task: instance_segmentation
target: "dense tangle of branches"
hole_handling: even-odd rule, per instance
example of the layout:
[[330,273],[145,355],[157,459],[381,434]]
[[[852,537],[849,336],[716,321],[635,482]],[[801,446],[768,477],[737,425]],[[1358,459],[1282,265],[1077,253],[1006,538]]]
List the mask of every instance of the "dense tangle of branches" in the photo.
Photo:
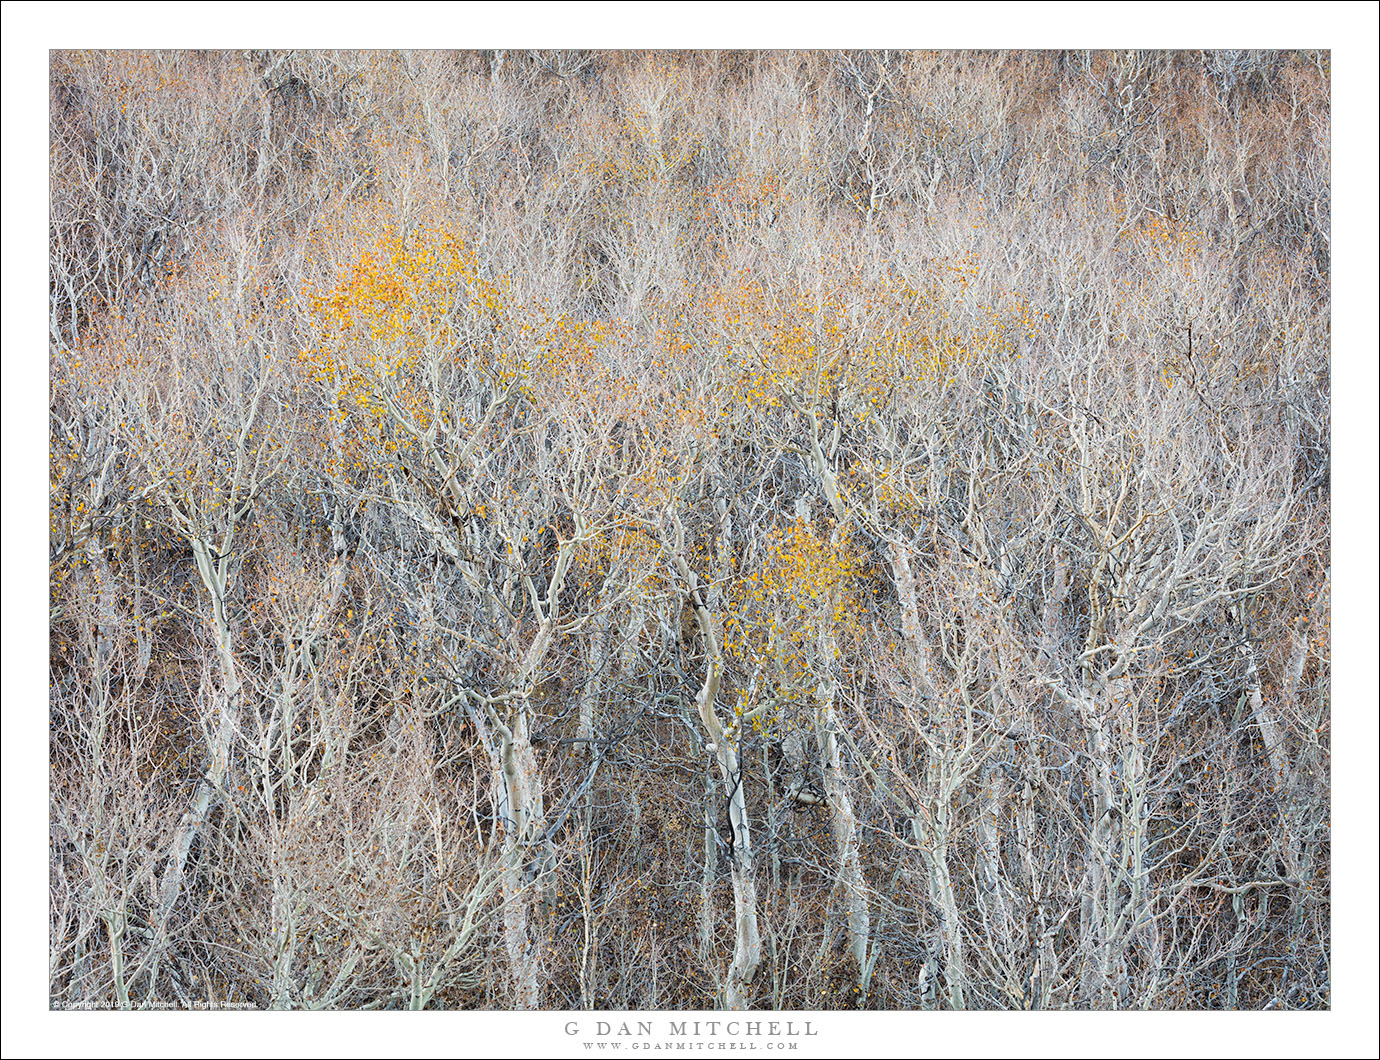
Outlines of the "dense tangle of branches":
[[1316,1008],[1329,1006],[1329,87],[1327,55],[1310,53],[192,53],[56,52],[51,67],[50,991],[54,1007],[1071,1008]]

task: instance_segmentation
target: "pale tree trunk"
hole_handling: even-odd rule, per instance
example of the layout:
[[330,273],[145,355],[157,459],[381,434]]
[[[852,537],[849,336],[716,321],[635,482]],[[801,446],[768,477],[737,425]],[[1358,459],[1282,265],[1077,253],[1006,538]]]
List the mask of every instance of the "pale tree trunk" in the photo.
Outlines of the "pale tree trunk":
[[748,1008],[752,999],[751,987],[762,959],[750,827],[737,748],[738,734],[736,724],[726,730],[718,718],[715,702],[721,683],[723,660],[713,617],[705,603],[700,580],[684,558],[684,533],[676,520],[676,541],[670,552],[672,560],[689,589],[699,631],[704,640],[707,660],[705,681],[695,699],[708,746],[713,749],[725,794],[730,846],[730,875],[734,897],[735,947],[724,985],[724,1007],[731,1009]]
[[911,819],[913,839],[921,851],[926,870],[925,879],[928,899],[939,915],[939,954],[942,958],[941,974],[948,989],[948,1006],[957,1011],[966,1008],[967,965],[962,928],[949,866],[948,836],[950,831],[949,806],[952,790],[937,753],[932,747],[926,769],[924,811]]
[[[838,646],[831,630],[821,639],[818,668],[822,677],[816,689],[815,731],[824,789],[846,905],[850,956],[855,965],[859,990],[866,995],[869,975],[867,952],[870,930],[870,919],[859,848],[857,820],[842,769],[834,704],[836,689],[831,675]],[[832,453],[826,453],[818,412],[792,397],[791,405],[809,421],[810,459],[835,519],[831,542],[837,549],[843,528],[848,520],[848,510],[831,461]],[[836,423],[830,447],[837,447],[840,432]],[[902,548],[895,549],[909,575],[909,567]],[[918,634],[918,618],[909,627]],[[913,606],[913,578],[908,585]],[[871,119],[871,98],[869,100],[868,123]],[[869,220],[876,197],[869,209]]]
[[588,646],[587,681],[578,698],[577,743],[577,752],[587,756],[593,753],[593,742],[595,735],[595,707],[605,675],[610,624],[605,602],[602,598],[599,605],[599,616],[594,623]]
[[[1290,940],[1299,938],[1312,896],[1310,888],[1316,859],[1315,846],[1319,801],[1314,795],[1322,762],[1316,734],[1321,721],[1301,718],[1300,689],[1310,650],[1312,628],[1321,616],[1325,620],[1330,600],[1330,571],[1315,594],[1315,603],[1308,613],[1296,617],[1290,628],[1289,651],[1277,702],[1271,704],[1263,694],[1254,644],[1247,638],[1243,648],[1246,664],[1246,699],[1251,714],[1261,734],[1271,774],[1283,806],[1279,854],[1286,877],[1294,885],[1290,889]],[[1296,763],[1291,757],[1284,729],[1293,720],[1305,734]]]
[[1114,739],[1104,720],[1100,702],[1091,695],[1080,695],[1076,699],[1080,719],[1088,734],[1090,784],[1093,802],[1093,816],[1085,852],[1085,870],[1081,918],[1085,954],[1080,990],[1086,1002],[1095,1007],[1111,1007],[1113,996],[1110,954],[1116,915],[1115,897],[1118,887],[1114,850],[1119,809],[1111,758]]
[[[1008,992],[1024,1005],[1032,998],[1028,969],[1024,964],[1031,952],[1027,918],[1021,915],[1022,903],[1014,888],[1019,869],[1014,863],[1007,872],[1003,848],[1003,828],[1010,828],[1021,807],[1014,782],[1003,763],[990,761],[982,767],[979,780],[982,804],[978,827],[978,855],[980,862],[980,891],[984,904],[986,930],[992,938],[993,948],[1007,967]],[[1014,676],[1022,671],[1011,648],[1000,639],[989,649],[994,714],[1005,727],[1003,746],[1009,749],[1014,764],[1023,745],[1028,745],[1032,730],[1029,702],[1014,685]],[[1024,794],[1032,794],[1026,781]]]
[[[834,709],[835,688],[831,677],[825,676],[816,689],[817,708],[814,728],[820,759],[824,792],[829,813],[841,883],[845,896],[850,955],[855,966],[858,986],[864,997],[868,987],[868,944],[870,932],[870,919],[864,877],[862,872],[857,821],[848,787],[843,776],[838,736],[838,724]],[[835,653],[834,638],[830,636],[824,640],[822,669],[828,675]]]
[[[741,783],[741,769],[736,751],[729,742],[730,737],[721,730],[715,735],[717,724],[705,726],[715,741],[716,755],[724,785],[728,791],[728,817],[733,838],[730,869],[734,898],[735,946],[725,985],[724,1002],[726,1009],[740,1009],[748,1007],[751,1001],[751,987],[761,960],[761,944],[757,918],[757,902],[748,815]],[[702,704],[702,717],[713,714],[712,700],[707,707]],[[717,674],[706,682],[706,689],[718,684]]]
[[161,940],[165,944],[169,917],[183,888],[186,864],[192,847],[203,827],[208,813],[218,795],[223,792],[241,703],[241,689],[226,601],[230,579],[230,555],[234,543],[233,530],[221,540],[218,553],[204,538],[192,538],[191,545],[198,573],[211,599],[211,615],[220,682],[213,694],[208,752],[209,765],[197,784],[190,805],[175,830],[154,921]]
[[1016,813],[1016,833],[1023,871],[1024,892],[1030,896],[1034,909],[1034,917],[1025,940],[1029,953],[1029,965],[1022,989],[1025,1009],[1046,1009],[1049,1005],[1052,980],[1057,961],[1054,944],[1058,923],[1051,922],[1048,904],[1035,898],[1041,890],[1041,875],[1035,859],[1036,849],[1035,837],[1039,834],[1035,811],[1036,792],[1028,782],[1022,788],[1020,806]]
[[1071,700],[1088,736],[1089,773],[1094,812],[1086,846],[1083,908],[1084,946],[1088,954],[1081,981],[1083,999],[1093,1007],[1120,1008],[1130,992],[1125,951],[1138,937],[1150,955],[1158,944],[1148,924],[1150,896],[1145,887],[1145,861],[1149,843],[1145,828],[1146,776],[1138,723],[1130,686],[1123,674],[1127,656],[1121,645],[1113,645],[1116,662],[1108,675],[1093,675],[1084,690]]
[[1286,817],[1290,824],[1293,864],[1288,867],[1297,883],[1291,890],[1293,906],[1291,913],[1291,953],[1296,950],[1309,904],[1315,903],[1313,883],[1319,834],[1323,832],[1328,799],[1318,796],[1323,765],[1318,735],[1327,708],[1327,698],[1323,696],[1311,716],[1305,716],[1301,697],[1302,680],[1309,656],[1312,630],[1318,622],[1327,620],[1330,602],[1330,570],[1316,594],[1316,601],[1309,614],[1297,616],[1292,626],[1290,654],[1281,695],[1281,712],[1286,716],[1300,716],[1304,734],[1299,755],[1286,792]]
[[705,817],[703,844],[704,854],[701,884],[701,901],[699,913],[699,954],[701,962],[707,965],[711,957],[715,914],[713,899],[713,887],[718,869],[717,831],[708,809],[713,805],[713,780],[711,770],[705,769],[704,797]]
[[494,750],[495,784],[504,831],[501,881],[505,945],[514,986],[514,1008],[539,1009],[541,996],[539,976],[543,938],[537,916],[549,914],[554,898],[552,891],[554,845],[546,826],[542,778],[531,740],[532,687],[554,639],[559,618],[559,597],[577,545],[588,539],[589,529],[581,515],[575,514],[576,535],[561,542],[544,600],[529,576],[523,580],[537,624],[536,630],[521,660],[508,693],[489,698],[469,689],[467,697],[481,705],[499,740]]
[[[966,1008],[967,965],[961,920],[949,867],[948,838],[950,828],[949,805],[955,780],[949,775],[947,756],[956,749],[928,739],[921,811],[911,817],[912,834],[921,851],[929,900],[940,916],[940,952],[942,969],[927,965],[926,973],[933,980],[941,971],[948,990],[948,1004],[955,1010]],[[920,626],[916,584],[906,546],[894,541],[890,549],[892,573],[901,606],[902,639],[913,693],[930,697],[930,702],[938,702],[934,653]]]
[[484,739],[493,754],[495,802],[503,831],[499,876],[504,946],[513,987],[513,1008],[532,1011],[540,1006],[540,941],[533,922],[535,892],[540,888],[548,860],[539,851],[534,858],[534,849],[540,846],[544,825],[542,795],[530,739],[527,705],[522,702],[500,717],[498,701],[470,693],[484,712],[473,715],[478,723],[486,718],[496,740]]
[[532,888],[540,883],[544,859],[537,853],[537,863],[533,864],[534,845],[538,843],[545,820],[542,793],[530,740],[528,713],[524,706],[518,710],[511,731],[503,733],[502,768],[513,827],[504,837],[504,888],[505,938],[515,989],[514,1007],[525,1010],[538,1008],[540,999],[538,972],[540,960],[540,941],[531,921],[535,903]]
[[638,656],[643,632],[646,622],[646,608],[640,594],[636,594],[629,608],[627,622],[619,648],[619,664],[621,676],[625,680],[634,680],[638,671]]

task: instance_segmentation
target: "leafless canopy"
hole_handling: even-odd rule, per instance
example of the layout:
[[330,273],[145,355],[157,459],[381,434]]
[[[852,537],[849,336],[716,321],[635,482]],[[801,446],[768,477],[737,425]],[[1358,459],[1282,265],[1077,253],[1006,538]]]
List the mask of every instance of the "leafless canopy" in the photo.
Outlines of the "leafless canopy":
[[50,990],[53,1007],[496,1008],[1317,1008],[1329,1006],[1330,87],[1327,53],[508,53],[55,53],[51,61],[50,546],[51,705]]

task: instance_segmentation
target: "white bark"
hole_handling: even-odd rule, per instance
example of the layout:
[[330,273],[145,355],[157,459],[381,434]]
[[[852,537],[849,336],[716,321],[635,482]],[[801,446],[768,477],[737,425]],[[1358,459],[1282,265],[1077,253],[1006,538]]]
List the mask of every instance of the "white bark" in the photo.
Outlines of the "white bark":
[[761,941],[757,917],[757,901],[751,835],[738,750],[736,725],[728,729],[720,722],[715,702],[721,684],[723,660],[714,618],[705,603],[701,582],[684,557],[684,534],[677,520],[675,544],[671,548],[671,559],[687,586],[706,653],[706,677],[695,701],[707,744],[713,748],[727,804],[730,850],[730,873],[734,898],[735,945],[724,988],[724,1007],[741,1010],[752,1003],[751,987],[761,961]]

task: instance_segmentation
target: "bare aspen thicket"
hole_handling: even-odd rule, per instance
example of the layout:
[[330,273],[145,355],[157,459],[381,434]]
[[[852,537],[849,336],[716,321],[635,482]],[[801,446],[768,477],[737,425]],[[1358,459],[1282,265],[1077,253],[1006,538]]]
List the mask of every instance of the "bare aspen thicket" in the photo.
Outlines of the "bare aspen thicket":
[[741,1009],[1313,1009],[1330,1007],[1330,90],[1327,52],[87,52],[53,52],[50,67],[50,991],[52,1007]]

